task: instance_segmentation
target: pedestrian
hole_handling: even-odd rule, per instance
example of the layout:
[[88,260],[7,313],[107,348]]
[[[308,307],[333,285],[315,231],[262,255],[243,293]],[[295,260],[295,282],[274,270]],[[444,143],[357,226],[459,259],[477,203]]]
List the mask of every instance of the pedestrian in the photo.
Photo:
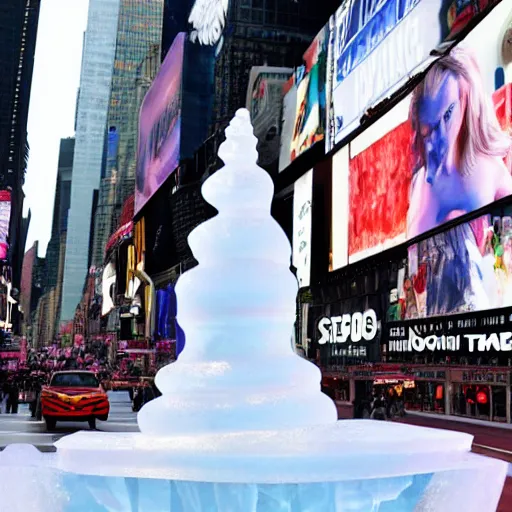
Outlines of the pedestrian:
[[10,406],[8,403],[8,408],[11,414],[16,414],[18,413],[19,397],[19,389],[18,385],[16,381],[12,381],[12,383],[10,389],[9,398]]
[[2,387],[2,395],[1,408],[2,414],[8,414],[9,398],[10,390],[9,383],[5,381]]
[[37,407],[42,387],[40,382],[37,379],[34,384],[34,398],[31,405],[31,416],[32,418],[36,418],[37,414]]
[[7,412],[8,391],[7,384],[8,383],[4,382],[1,388],[0,393],[0,413],[2,414],[6,414]]
[[133,410],[134,412],[138,412],[141,408],[143,404],[143,394],[142,390],[139,386],[135,391],[134,395],[133,404]]
[[145,381],[143,386],[143,403],[145,404],[149,402],[155,398],[153,390],[148,381]]

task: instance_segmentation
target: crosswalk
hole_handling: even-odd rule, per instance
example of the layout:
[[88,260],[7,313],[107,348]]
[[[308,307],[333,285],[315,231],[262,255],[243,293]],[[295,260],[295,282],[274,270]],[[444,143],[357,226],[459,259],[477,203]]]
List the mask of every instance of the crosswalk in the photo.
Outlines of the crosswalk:
[[[31,417],[28,405],[20,404],[18,414],[0,414],[0,450],[9,444],[18,443],[25,443],[32,444],[45,451],[51,450],[55,442],[65,436],[81,430],[90,430],[87,422],[58,422],[55,431],[48,432],[44,421],[39,421]],[[109,393],[110,407],[109,419],[105,422],[97,421],[97,430],[105,432],[135,432],[139,430],[137,424],[137,415],[132,411],[131,404],[127,393],[117,392],[119,393]]]

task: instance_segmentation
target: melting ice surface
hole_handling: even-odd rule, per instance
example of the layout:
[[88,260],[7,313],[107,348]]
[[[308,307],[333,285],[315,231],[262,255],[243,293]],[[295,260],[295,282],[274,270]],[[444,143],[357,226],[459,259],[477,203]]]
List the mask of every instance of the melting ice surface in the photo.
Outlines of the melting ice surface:
[[296,280],[289,271],[291,251],[287,238],[269,213],[274,189],[271,178],[257,166],[256,142],[247,111],[239,111],[226,132],[227,139],[218,152],[226,165],[206,181],[202,188],[205,199],[218,209],[219,215],[192,231],[188,241],[200,265],[181,276],[177,285],[179,321],[187,336],[187,344],[178,361],[160,370],[155,381],[164,395],[146,405],[137,416],[141,433],[80,432],[57,441],[57,453],[43,456],[29,445],[12,445],[0,454],[0,510],[27,512],[441,512],[490,512],[496,509],[506,475],[507,463],[471,454],[471,435],[376,421],[338,421],[334,403],[320,391],[320,369],[293,353],[288,339],[295,317]]

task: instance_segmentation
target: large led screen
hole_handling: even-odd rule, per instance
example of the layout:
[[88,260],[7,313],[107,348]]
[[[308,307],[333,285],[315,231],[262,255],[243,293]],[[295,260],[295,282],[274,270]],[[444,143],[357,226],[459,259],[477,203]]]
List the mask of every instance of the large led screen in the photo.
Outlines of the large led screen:
[[503,0],[469,35],[446,56],[436,61],[413,93],[351,143],[349,170],[349,228],[348,255],[349,263],[359,260],[422,234],[446,222],[512,194],[511,162],[512,92],[512,68],[510,64],[508,29],[512,15],[512,0]]
[[331,248],[329,262],[329,272],[346,266],[348,262],[348,238],[349,192],[349,147],[345,146],[334,155],[332,161],[332,213]]
[[300,288],[310,286],[311,256],[312,207],[313,170],[310,170],[295,182],[294,189],[294,198],[293,202],[294,206],[293,231],[293,265],[297,271],[297,277]]
[[484,215],[413,245],[408,248],[408,257],[404,277],[398,290],[400,299],[399,320],[407,320],[485,310],[512,306],[512,206],[504,210],[497,210],[495,214]]
[[8,256],[9,245],[8,241],[10,220],[11,214],[11,191],[4,190],[0,192],[0,260],[6,260]]
[[[316,143],[324,139],[325,123],[325,86],[328,34],[328,28],[324,27],[314,40],[303,56],[304,64],[296,72],[288,89],[283,122],[284,126],[279,169],[283,170],[300,155],[310,148]],[[290,129],[286,129],[286,125],[290,125]]]
[[473,19],[498,1],[488,0],[382,0],[346,0],[330,20],[330,32],[328,52],[326,143],[327,152],[357,128],[366,111],[394,93],[432,60],[431,52],[443,42],[452,38]]
[[141,209],[164,182],[174,171],[178,167],[180,158],[182,93],[182,75],[186,34],[180,33],[176,38],[147,94],[144,99],[140,112],[138,149],[136,177],[135,213],[138,213]]
[[258,140],[258,164],[267,169],[271,169],[277,165],[280,153],[281,109],[283,98],[283,86],[289,81],[294,69],[265,66],[256,66],[251,68],[246,102],[246,106],[250,113],[255,135]]

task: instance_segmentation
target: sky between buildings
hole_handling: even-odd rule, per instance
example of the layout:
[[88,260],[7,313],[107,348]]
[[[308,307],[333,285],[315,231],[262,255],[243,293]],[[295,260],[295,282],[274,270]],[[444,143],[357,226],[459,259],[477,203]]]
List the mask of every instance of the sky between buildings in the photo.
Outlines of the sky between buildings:
[[87,23],[87,13],[89,0],[43,0],[41,4],[28,123],[28,137],[30,148],[30,154],[24,190],[25,192],[24,215],[31,209],[32,217],[28,235],[26,250],[32,246],[35,240],[39,240],[39,256],[44,256],[51,232],[52,219],[60,140],[62,138],[74,136],[74,123],[77,92],[79,85],[83,38]]

